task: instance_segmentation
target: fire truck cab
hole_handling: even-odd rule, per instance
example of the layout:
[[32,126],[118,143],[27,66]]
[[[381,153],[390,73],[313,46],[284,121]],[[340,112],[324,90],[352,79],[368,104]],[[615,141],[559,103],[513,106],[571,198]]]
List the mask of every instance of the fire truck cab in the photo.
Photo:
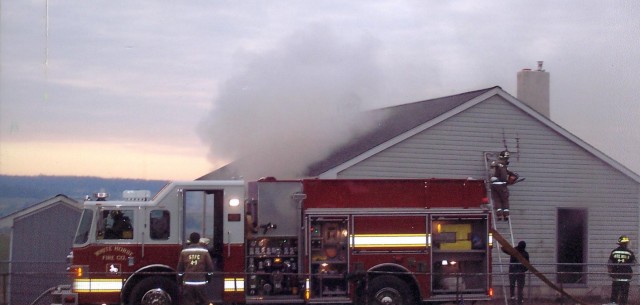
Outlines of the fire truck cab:
[[180,297],[175,272],[179,253],[186,244],[191,231],[200,233],[215,265],[214,277],[207,285],[208,295],[212,303],[335,304],[407,304],[489,300],[492,296],[491,279],[491,259],[492,237],[489,232],[491,217],[487,206],[485,185],[483,180],[458,179],[331,180],[313,179],[280,181],[271,178],[245,184],[241,181],[195,181],[170,183],[152,199],[141,191],[125,192],[124,200],[110,201],[103,197],[86,202],[74,242],[69,270],[73,281],[65,302],[87,304],[178,304]]

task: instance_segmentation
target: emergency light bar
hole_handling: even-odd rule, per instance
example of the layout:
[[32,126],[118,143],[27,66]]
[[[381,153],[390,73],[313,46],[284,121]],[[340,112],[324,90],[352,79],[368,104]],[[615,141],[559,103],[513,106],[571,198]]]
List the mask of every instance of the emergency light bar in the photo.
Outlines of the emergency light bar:
[[105,192],[97,192],[99,193],[94,193],[94,197],[98,200],[107,200],[105,199],[109,197],[109,194]]
[[122,196],[123,200],[128,201],[148,201],[151,197],[151,192],[148,190],[124,190],[122,194]]

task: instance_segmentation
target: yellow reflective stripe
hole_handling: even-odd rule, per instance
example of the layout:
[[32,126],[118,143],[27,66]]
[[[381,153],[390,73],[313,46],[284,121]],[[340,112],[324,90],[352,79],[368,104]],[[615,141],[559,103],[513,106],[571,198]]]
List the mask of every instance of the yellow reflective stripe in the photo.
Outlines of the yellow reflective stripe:
[[427,234],[359,234],[351,235],[352,246],[355,248],[362,248],[373,247],[377,248],[384,247],[426,247],[428,242]]
[[225,278],[224,281],[224,291],[231,292],[239,292],[244,291],[244,279],[242,278]]
[[86,292],[118,292],[122,289],[123,283],[123,279],[86,279],[76,279],[73,284],[74,291],[79,293]]

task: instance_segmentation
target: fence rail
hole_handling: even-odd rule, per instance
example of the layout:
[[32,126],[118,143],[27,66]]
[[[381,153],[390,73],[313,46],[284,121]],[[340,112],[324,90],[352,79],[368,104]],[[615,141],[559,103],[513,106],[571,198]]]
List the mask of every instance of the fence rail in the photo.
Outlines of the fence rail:
[[[47,271],[20,271],[22,264],[28,265],[30,270],[34,270],[34,266],[43,270],[52,270],[52,268],[60,266],[60,263],[40,262],[11,262],[12,268],[0,268],[0,305],[7,305],[12,304],[12,299],[29,300],[21,303],[28,304],[36,299],[48,289],[59,285],[72,283],[68,277],[64,267],[55,269],[62,271],[51,272]],[[611,289],[611,279],[606,271],[607,264],[569,264],[578,266],[587,272],[573,272],[541,271],[542,275],[571,295],[587,304],[607,304]],[[575,304],[559,293],[548,287],[534,275],[528,272],[524,291],[525,304]],[[491,304],[505,304],[509,294],[508,264],[494,264],[491,276],[495,297]],[[629,305],[640,305],[640,274],[637,266],[631,284],[629,299]],[[540,270],[557,270],[564,266],[557,264],[550,264],[546,265],[534,265]],[[446,277],[457,276],[461,278],[468,277],[470,274],[456,274],[448,273]],[[36,304],[49,304],[52,299],[44,297]],[[426,274],[437,278],[440,274]],[[0,262],[0,267],[5,264],[9,262]],[[234,273],[234,277],[238,277],[239,273]],[[475,274],[474,275],[485,276],[485,274]]]

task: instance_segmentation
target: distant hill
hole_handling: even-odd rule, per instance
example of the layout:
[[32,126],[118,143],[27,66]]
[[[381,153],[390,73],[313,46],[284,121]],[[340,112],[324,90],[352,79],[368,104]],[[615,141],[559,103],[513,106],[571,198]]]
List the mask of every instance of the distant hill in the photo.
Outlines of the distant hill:
[[129,179],[110,179],[95,177],[65,176],[18,176],[0,175],[0,218],[20,210],[31,206],[60,194],[66,195],[68,197],[80,201],[84,200],[86,195],[91,195],[97,192],[106,192],[110,194],[110,198],[116,199],[121,198],[123,190],[149,190],[153,196],[169,181],[153,180]]

